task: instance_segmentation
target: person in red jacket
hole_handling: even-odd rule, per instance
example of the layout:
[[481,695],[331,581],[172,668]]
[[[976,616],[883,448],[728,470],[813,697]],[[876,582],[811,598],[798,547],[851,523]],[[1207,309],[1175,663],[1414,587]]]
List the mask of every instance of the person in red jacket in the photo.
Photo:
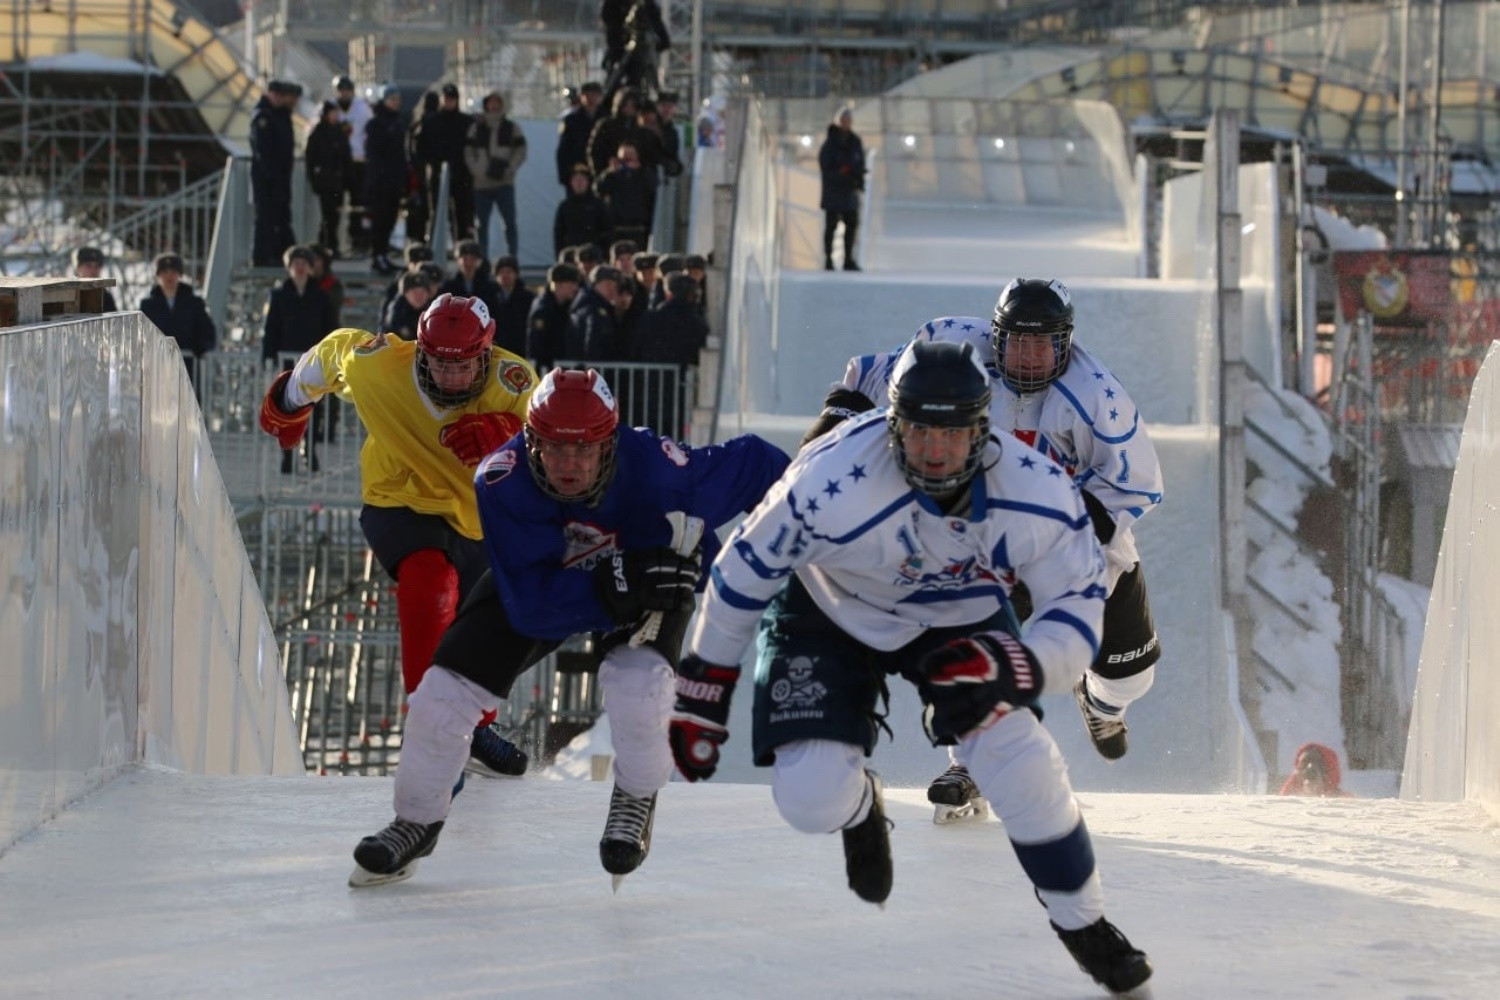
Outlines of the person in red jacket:
[[1287,778],[1280,791],[1280,795],[1289,795],[1323,797],[1352,797],[1352,794],[1340,787],[1341,771],[1337,753],[1330,747],[1310,741],[1300,747],[1296,755],[1292,774]]

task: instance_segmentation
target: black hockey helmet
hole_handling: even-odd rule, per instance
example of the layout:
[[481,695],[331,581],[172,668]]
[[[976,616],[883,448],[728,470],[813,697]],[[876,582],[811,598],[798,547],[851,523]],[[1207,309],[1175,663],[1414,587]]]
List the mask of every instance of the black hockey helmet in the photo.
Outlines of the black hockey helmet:
[[[991,329],[995,368],[1011,387],[1021,393],[1035,392],[1046,388],[1066,371],[1069,362],[1074,320],[1074,310],[1068,290],[1058,280],[1017,278],[1012,280],[1001,292],[995,308]],[[1050,337],[1052,349],[1052,363],[1042,371],[1012,372],[1007,365],[1007,351],[1011,337]]]
[[[916,341],[909,344],[898,358],[892,372],[889,391],[890,405],[887,417],[896,462],[911,486],[932,496],[947,495],[964,486],[977,471],[989,436],[990,377],[971,343]],[[963,468],[950,475],[936,478],[925,475],[907,463],[904,435],[910,425],[950,428],[972,427],[973,433],[969,455]]]

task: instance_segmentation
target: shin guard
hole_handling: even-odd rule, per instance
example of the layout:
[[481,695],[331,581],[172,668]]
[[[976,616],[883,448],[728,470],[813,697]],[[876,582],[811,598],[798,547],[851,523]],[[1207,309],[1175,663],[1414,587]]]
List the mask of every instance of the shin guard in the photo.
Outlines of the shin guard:
[[397,572],[396,600],[400,635],[403,682],[408,696],[414,691],[429,667],[441,636],[454,619],[458,603],[458,572],[445,554],[435,548],[415,551],[400,562]]

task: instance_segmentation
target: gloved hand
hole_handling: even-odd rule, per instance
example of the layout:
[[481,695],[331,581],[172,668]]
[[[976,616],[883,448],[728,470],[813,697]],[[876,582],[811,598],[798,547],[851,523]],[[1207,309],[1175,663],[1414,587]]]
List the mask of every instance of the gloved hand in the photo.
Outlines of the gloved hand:
[[704,780],[714,775],[720,756],[719,748],[728,738],[727,723],[733,691],[740,674],[740,667],[715,665],[689,653],[682,659],[677,671],[676,689],[677,694],[669,731],[669,741],[678,769],[688,781]]
[[918,687],[926,708],[923,723],[933,745],[951,745],[989,726],[1014,709],[1030,706],[1040,694],[1043,676],[1035,657],[1018,639],[1006,632],[992,632],[952,641],[926,654],[917,669],[923,680]]
[[502,446],[523,428],[521,418],[509,413],[481,413],[463,415],[440,431],[440,443],[449,450],[467,467],[474,468],[489,454]]
[[277,438],[282,449],[290,451],[298,446],[304,435],[314,407],[310,404],[294,410],[288,410],[285,401],[285,389],[293,374],[290,369],[280,373],[273,382],[265,395],[259,416],[259,424],[263,431]]
[[691,608],[695,601],[695,590],[701,571],[701,552],[695,551],[691,556],[681,556],[670,547],[616,551],[608,558],[600,561],[593,570],[595,589],[600,600],[616,624],[626,624],[637,621],[646,613],[653,611],[670,612]]

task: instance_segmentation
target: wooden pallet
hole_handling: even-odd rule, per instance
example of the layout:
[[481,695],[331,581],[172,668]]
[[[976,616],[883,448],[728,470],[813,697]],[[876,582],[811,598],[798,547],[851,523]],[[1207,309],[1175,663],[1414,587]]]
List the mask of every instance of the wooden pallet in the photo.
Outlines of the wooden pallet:
[[103,313],[104,291],[116,285],[115,278],[39,277],[0,277],[0,328],[31,324],[68,315],[95,315]]

